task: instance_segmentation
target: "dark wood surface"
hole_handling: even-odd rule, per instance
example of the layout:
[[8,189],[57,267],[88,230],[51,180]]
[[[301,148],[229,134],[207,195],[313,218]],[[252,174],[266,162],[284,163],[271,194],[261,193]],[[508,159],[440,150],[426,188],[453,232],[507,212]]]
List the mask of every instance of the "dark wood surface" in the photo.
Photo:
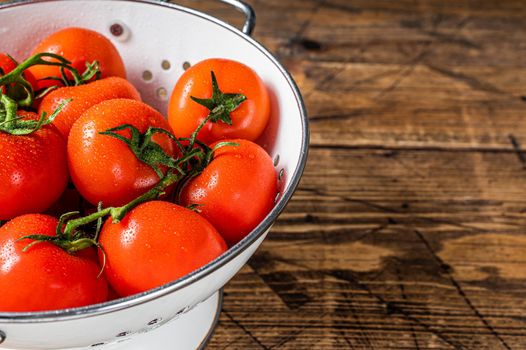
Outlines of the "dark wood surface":
[[[224,306],[219,325],[207,349],[526,349],[526,154],[521,145],[526,145],[526,1],[249,0],[259,16],[255,36],[285,64],[297,81],[306,100],[312,129],[311,148],[308,165],[298,191],[266,240],[246,267],[226,286]],[[184,2],[236,23],[242,23],[238,14],[214,1]]]

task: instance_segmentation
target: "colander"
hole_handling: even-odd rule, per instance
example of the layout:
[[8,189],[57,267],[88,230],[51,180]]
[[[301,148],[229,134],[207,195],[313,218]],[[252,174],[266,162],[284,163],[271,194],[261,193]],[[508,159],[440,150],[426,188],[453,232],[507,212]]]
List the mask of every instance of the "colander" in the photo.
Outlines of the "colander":
[[32,46],[49,34],[64,27],[76,26],[93,29],[109,37],[121,53],[127,68],[128,78],[140,91],[145,101],[166,115],[168,99],[175,82],[188,66],[206,58],[217,57],[231,58],[249,65],[261,76],[271,92],[272,114],[270,125],[259,141],[273,157],[280,184],[275,206],[263,221],[245,238],[211,263],[180,279],[150,291],[129,297],[91,306],[50,312],[20,313],[0,313],[0,349],[196,349],[204,343],[214,327],[221,305],[221,289],[241,268],[264,240],[270,228],[289,200],[298,184],[306,161],[308,145],[308,128],[305,108],[300,93],[292,78],[272,54],[249,36],[254,26],[255,14],[248,5],[236,0],[220,0],[234,6],[245,14],[246,20],[242,31],[206,14],[162,1],[144,0],[37,0],[11,2],[0,5],[0,49],[20,59],[27,57]]

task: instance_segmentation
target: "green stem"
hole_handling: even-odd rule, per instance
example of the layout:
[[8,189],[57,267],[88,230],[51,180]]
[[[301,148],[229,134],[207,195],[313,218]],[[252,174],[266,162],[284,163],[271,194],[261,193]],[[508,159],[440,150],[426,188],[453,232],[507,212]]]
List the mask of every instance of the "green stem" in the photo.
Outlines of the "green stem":
[[0,93],[0,103],[4,106],[6,113],[5,119],[2,122],[4,128],[7,129],[12,129],[16,120],[17,120],[17,110],[18,108],[17,103],[6,95]]
[[114,223],[119,223],[126,214],[138,205],[147,201],[156,199],[164,193],[165,189],[178,181],[182,178],[182,174],[175,174],[171,172],[164,176],[158,184],[147,192],[128,203],[120,207],[109,207],[98,211],[87,216],[71,220],[66,223],[63,234],[67,239],[73,237],[73,234],[77,228],[98,220],[103,217],[109,215],[112,217]]
[[[0,77],[0,85],[5,85],[19,82],[22,75],[25,70],[33,66],[37,65],[41,65],[58,66],[66,68],[73,76],[76,81],[81,81],[81,76],[76,69],[71,66],[71,62],[59,55],[54,54],[50,53],[39,53],[32,56],[23,62],[19,64],[16,68],[7,74]],[[58,61],[47,61],[42,58],[52,58]]]
[[163,194],[166,189],[167,188],[175,183],[180,180],[182,176],[180,174],[176,174],[169,172],[154,188],[123,206],[115,208],[111,208],[110,213],[114,223],[119,223],[127,213],[138,205],[145,202],[159,198],[159,196]]
[[73,235],[73,232],[79,227],[87,224],[97,220],[105,216],[110,214],[112,208],[111,207],[96,212],[87,216],[71,220],[66,223],[63,234],[67,240],[70,240]]
[[192,149],[194,147],[196,140],[198,134],[201,130],[214,116],[215,115],[209,114],[198,126],[191,135],[189,139],[189,142],[188,149]]

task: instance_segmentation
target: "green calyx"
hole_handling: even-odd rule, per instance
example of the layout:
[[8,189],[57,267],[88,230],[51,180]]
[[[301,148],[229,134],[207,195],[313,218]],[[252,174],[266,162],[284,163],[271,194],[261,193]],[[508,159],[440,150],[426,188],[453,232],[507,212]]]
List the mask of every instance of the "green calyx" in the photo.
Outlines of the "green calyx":
[[198,98],[193,96],[189,97],[195,102],[209,109],[210,113],[206,118],[196,129],[190,138],[190,143],[189,147],[193,147],[197,136],[202,127],[208,122],[216,123],[221,121],[228,125],[232,125],[232,121],[230,113],[237,109],[247,98],[244,94],[223,93],[220,89],[214,72],[211,70],[212,92],[212,97],[208,99]]
[[[117,127],[109,129],[99,134],[115,138],[125,143],[139,160],[152,168],[161,179],[164,175],[160,167],[162,166],[179,170],[181,172],[180,166],[185,160],[177,160],[171,157],[163,150],[161,146],[152,139],[155,134],[164,134],[174,141],[181,147],[179,141],[169,132],[161,128],[156,128],[150,127],[145,133],[141,133],[137,128],[129,124],[124,124]],[[131,135],[130,139],[117,132],[129,130]]]
[[65,105],[69,103],[71,99],[66,100],[59,105],[52,114],[48,116],[46,112],[42,113],[37,120],[29,119],[24,119],[17,115],[18,107],[17,102],[8,96],[0,92],[0,132],[21,136],[22,135],[28,135],[40,129],[42,126],[50,124],[53,122]]
[[[55,80],[60,82],[65,86],[76,86],[88,83],[93,77],[100,78],[100,69],[97,61],[86,64],[86,70],[81,74],[72,66],[70,61],[59,55],[51,53],[39,53],[30,57],[22,63],[18,64],[16,68],[7,74],[0,76],[0,86],[6,87],[6,94],[16,102],[19,107],[24,108],[31,108],[35,99],[40,98],[52,90],[59,86],[53,86],[37,92],[36,96],[32,86],[24,77],[24,71],[33,66],[40,65],[55,66],[60,67],[61,73],[61,77],[47,77],[41,80]],[[71,78],[68,78],[68,72]],[[14,59],[10,58],[16,63]]]
[[[27,245],[22,251],[25,252],[35,245],[40,243],[47,242],[56,245],[70,254],[72,254],[92,246],[98,246],[97,240],[100,229],[100,223],[98,223],[95,237],[89,237],[83,232],[79,230],[75,230],[67,233],[63,230],[65,223],[70,219],[80,214],[79,212],[70,212],[62,215],[59,220],[56,230],[56,235],[52,236],[37,234],[33,234],[25,236],[19,239],[19,241],[29,239],[33,240],[33,242]],[[99,204],[99,211],[101,209]]]
[[223,93],[220,89],[214,72],[211,70],[212,88],[212,97],[208,99],[199,98],[192,96],[190,98],[197,103],[209,109],[210,113],[208,117],[209,121],[216,122],[221,121],[229,125],[232,125],[232,121],[230,115],[231,112],[238,108],[240,104],[246,100],[246,96],[242,94]]

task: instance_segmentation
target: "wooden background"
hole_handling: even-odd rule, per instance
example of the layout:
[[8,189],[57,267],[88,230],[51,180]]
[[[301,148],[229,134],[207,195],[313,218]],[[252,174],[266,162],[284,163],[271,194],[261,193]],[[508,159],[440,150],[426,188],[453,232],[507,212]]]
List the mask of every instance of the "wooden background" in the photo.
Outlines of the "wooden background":
[[[259,16],[254,37],[271,50],[294,75],[306,100],[312,132],[309,162],[299,189],[260,250],[225,289],[225,302],[219,325],[208,349],[526,349],[526,155],[521,145],[526,145],[526,1],[292,0],[249,0]],[[241,16],[215,1],[176,1],[205,10],[238,25]]]

